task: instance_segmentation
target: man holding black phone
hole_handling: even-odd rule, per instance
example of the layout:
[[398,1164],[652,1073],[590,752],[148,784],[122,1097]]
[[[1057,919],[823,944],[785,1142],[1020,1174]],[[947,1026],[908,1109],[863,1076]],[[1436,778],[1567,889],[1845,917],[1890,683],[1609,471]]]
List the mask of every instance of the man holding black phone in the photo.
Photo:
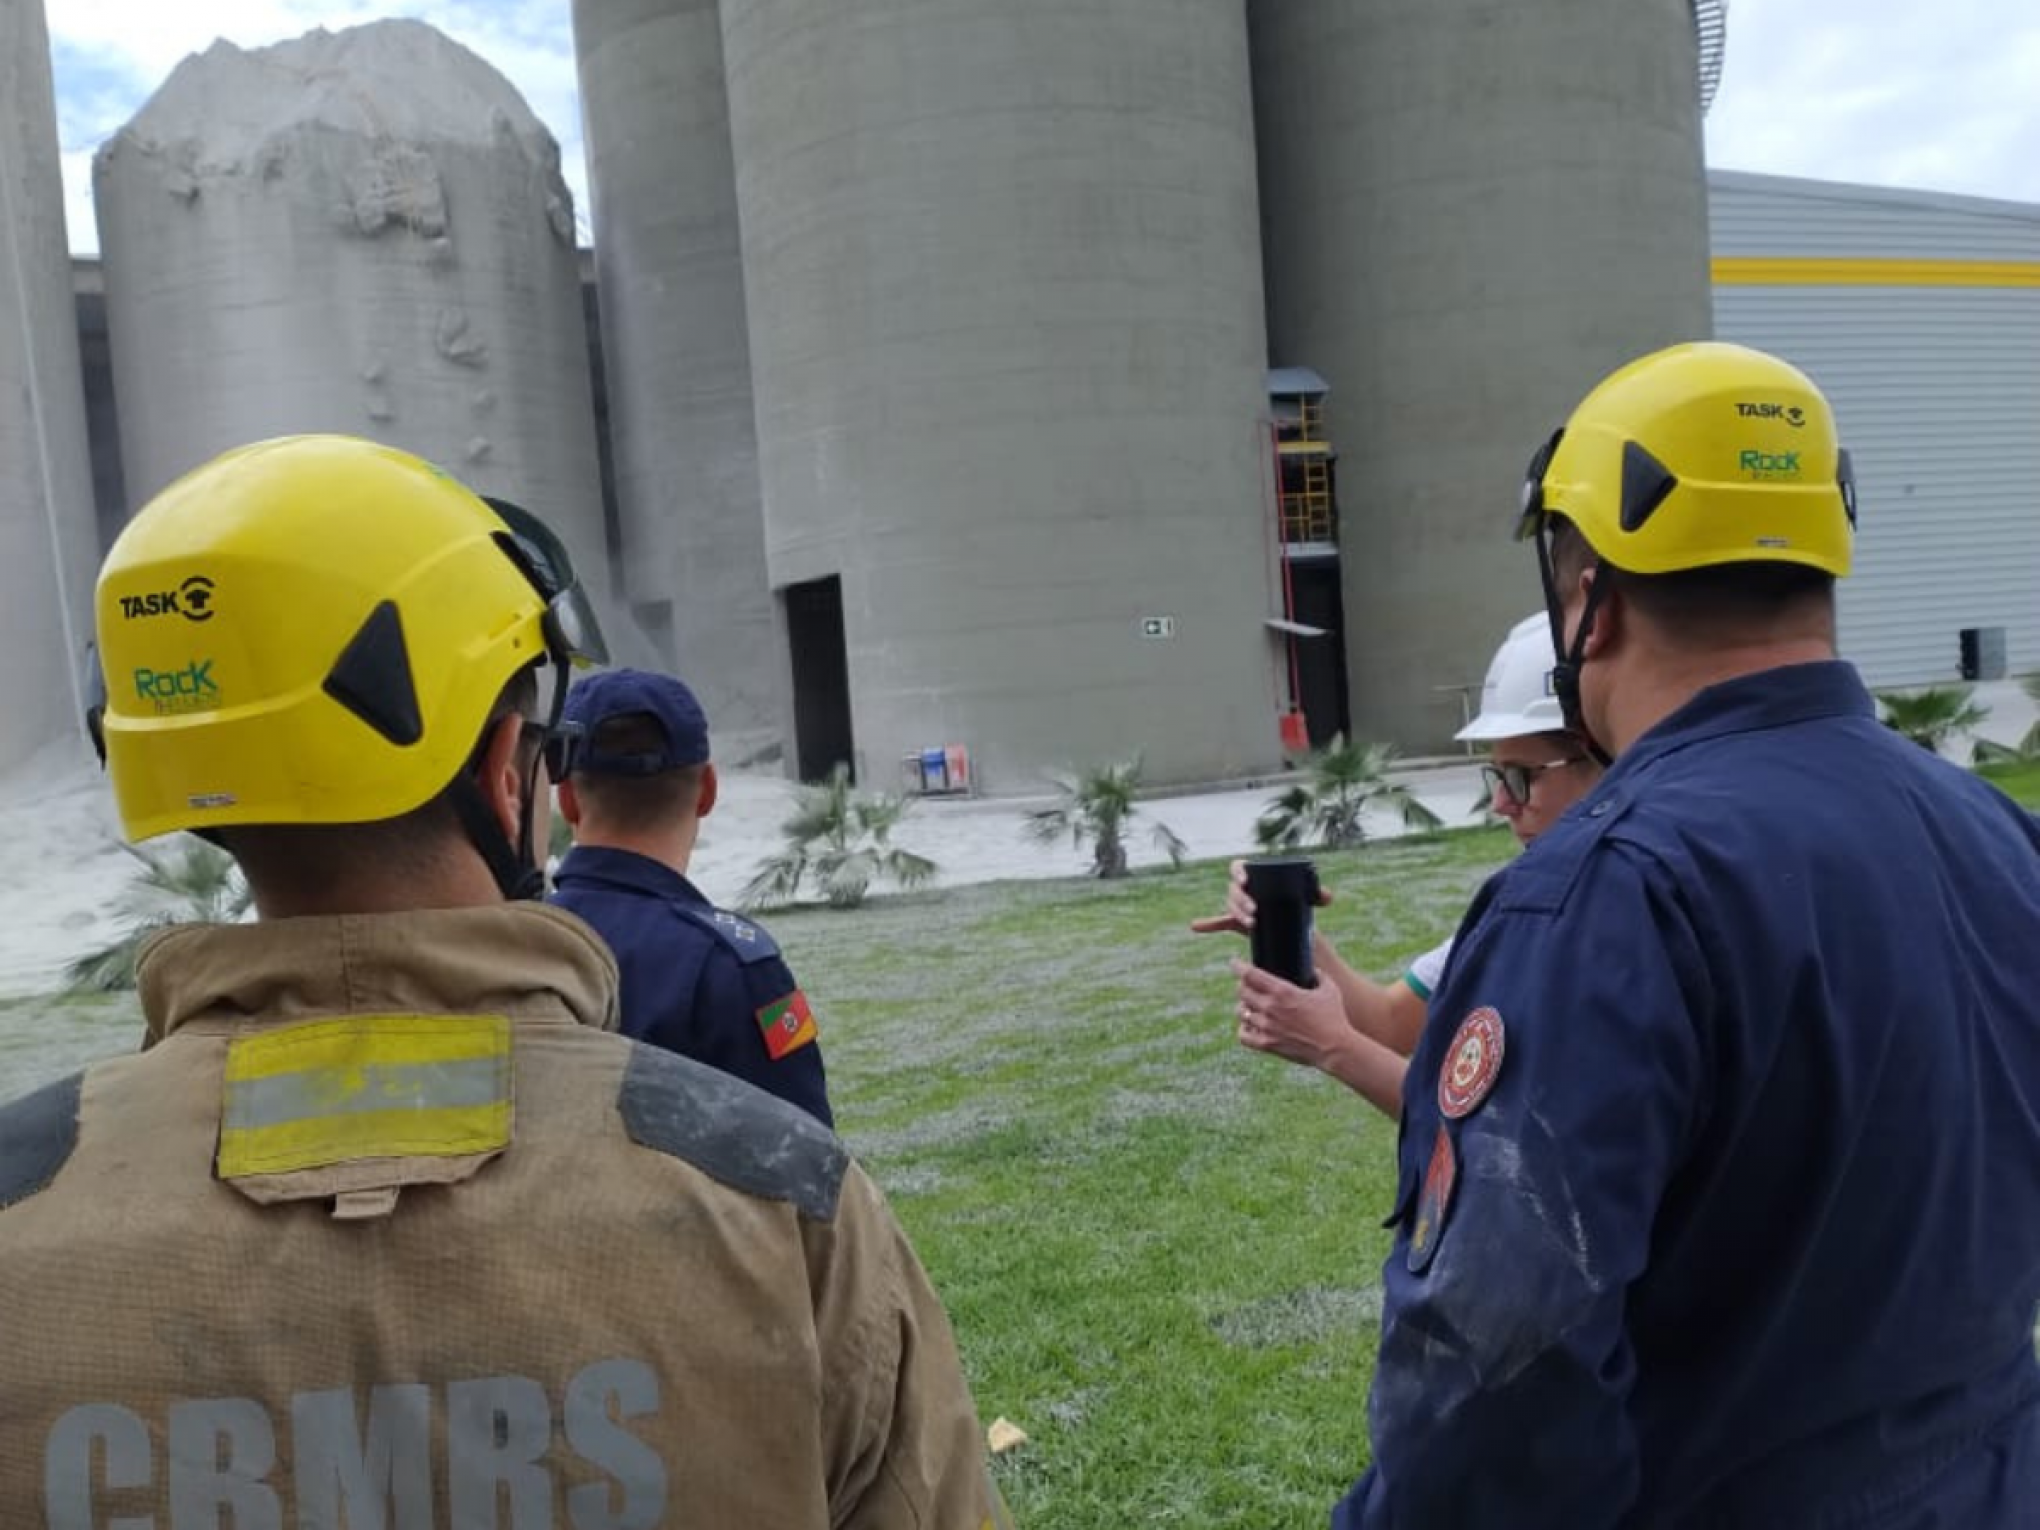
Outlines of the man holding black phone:
[[[1233,931],[1256,937],[1256,962],[1233,962],[1238,980],[1238,1039],[1243,1046],[1317,1068],[1355,1091],[1391,1118],[1400,1118],[1404,1074],[1453,944],[1450,939],[1414,960],[1399,980],[1381,985],[1350,967],[1321,932],[1306,935],[1311,982],[1299,987],[1263,962],[1267,933],[1258,926],[1255,869],[1281,863],[1236,861],[1232,867],[1225,913],[1191,922],[1193,933]],[[1555,658],[1548,618],[1539,612],[1517,623],[1495,654],[1485,678],[1480,712],[1456,737],[1490,743],[1491,760],[1482,767],[1491,810],[1507,822],[1521,844],[1528,845],[1593,787],[1600,769],[1578,736],[1567,731],[1549,681]],[[1309,907],[1331,902],[1311,871],[1308,876]],[[1300,870],[1285,877],[1303,885]]]

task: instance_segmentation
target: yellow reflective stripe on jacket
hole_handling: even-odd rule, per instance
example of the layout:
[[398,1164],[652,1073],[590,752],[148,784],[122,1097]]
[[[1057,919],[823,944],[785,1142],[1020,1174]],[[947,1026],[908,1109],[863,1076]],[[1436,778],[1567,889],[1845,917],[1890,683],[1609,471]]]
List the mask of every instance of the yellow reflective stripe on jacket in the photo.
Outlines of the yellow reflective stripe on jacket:
[[499,1151],[511,1140],[511,1022],[504,1016],[369,1015],[305,1022],[238,1038],[228,1044],[217,1168],[222,1178],[284,1173],[366,1158],[451,1157]]

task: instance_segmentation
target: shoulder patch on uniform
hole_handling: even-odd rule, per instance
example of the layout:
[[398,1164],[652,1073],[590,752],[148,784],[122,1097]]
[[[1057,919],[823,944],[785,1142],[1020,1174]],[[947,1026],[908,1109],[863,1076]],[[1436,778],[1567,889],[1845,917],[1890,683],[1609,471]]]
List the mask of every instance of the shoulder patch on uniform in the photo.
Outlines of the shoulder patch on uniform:
[[1422,1274],[1432,1261],[1450,1211],[1458,1175],[1456,1150],[1448,1127],[1441,1121],[1435,1136],[1433,1150],[1424,1176],[1417,1212],[1406,1253],[1406,1265],[1413,1274]]
[[769,1058],[776,1062],[802,1047],[816,1041],[818,1033],[815,1018],[804,992],[796,987],[793,991],[754,1011]]
[[814,1221],[833,1219],[850,1155],[838,1138],[802,1110],[737,1079],[663,1049],[638,1044],[625,1070],[617,1106],[633,1141],[690,1164],[728,1186],[762,1198],[786,1201]]
[[8,1207],[43,1190],[71,1156],[77,1141],[79,1108],[83,1077],[81,1072],[48,1085],[0,1108],[0,1208]]
[[1500,1073],[1506,1050],[1506,1036],[1503,1018],[1494,1007],[1482,1006],[1470,1012],[1459,1026],[1448,1045],[1437,1085],[1439,1110],[1448,1120],[1460,1120],[1473,1112],[1489,1096]]
[[746,965],[780,955],[779,949],[771,935],[760,925],[724,910],[676,905],[678,912],[715,935]]

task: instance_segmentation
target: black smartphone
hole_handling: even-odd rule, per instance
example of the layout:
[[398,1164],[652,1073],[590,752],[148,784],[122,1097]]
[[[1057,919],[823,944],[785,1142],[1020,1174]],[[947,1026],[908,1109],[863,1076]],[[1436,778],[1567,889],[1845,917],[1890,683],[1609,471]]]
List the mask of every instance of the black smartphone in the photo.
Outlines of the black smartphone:
[[1245,862],[1246,890],[1256,906],[1251,936],[1252,964],[1305,988],[1316,986],[1312,941],[1319,886],[1314,861],[1303,857],[1252,859]]

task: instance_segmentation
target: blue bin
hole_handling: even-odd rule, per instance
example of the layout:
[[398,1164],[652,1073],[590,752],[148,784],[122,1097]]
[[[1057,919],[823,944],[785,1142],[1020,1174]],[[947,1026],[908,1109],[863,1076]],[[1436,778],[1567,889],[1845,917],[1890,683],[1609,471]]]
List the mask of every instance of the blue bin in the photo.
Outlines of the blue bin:
[[921,777],[921,788],[923,792],[939,792],[948,790],[948,778],[946,750],[940,746],[922,750],[920,757]]

